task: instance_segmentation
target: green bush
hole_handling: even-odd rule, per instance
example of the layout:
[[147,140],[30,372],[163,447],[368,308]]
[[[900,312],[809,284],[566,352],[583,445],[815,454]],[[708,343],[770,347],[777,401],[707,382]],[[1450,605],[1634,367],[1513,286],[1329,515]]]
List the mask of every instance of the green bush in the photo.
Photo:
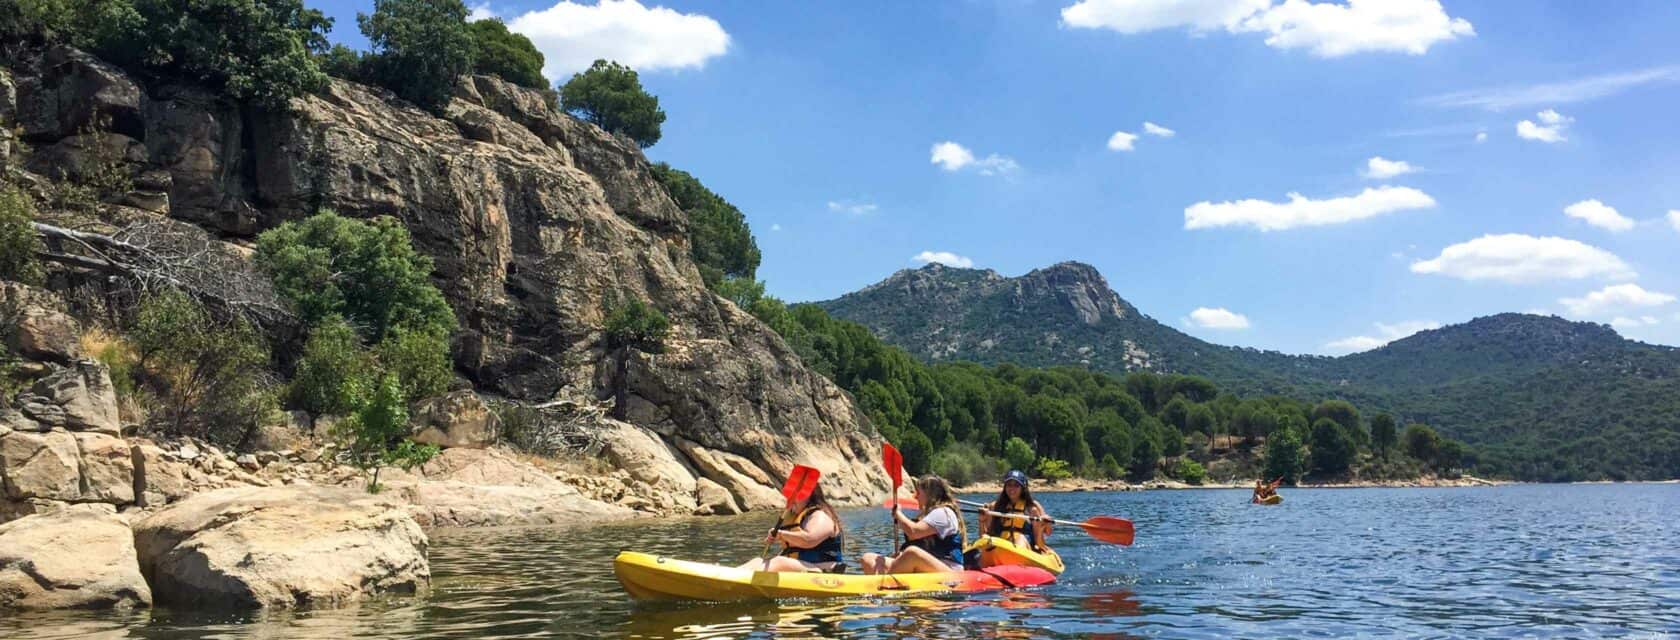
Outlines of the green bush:
[[1407,426],[1403,434],[1402,439],[1406,454],[1413,458],[1427,463],[1432,461],[1436,458],[1440,445],[1441,439],[1433,429],[1423,424],[1412,424]]
[[468,23],[467,29],[473,43],[474,56],[473,72],[481,74],[496,75],[510,82],[534,89],[547,89],[550,85],[542,74],[544,57],[526,36],[509,31],[501,19],[491,18]]
[[1279,429],[1266,439],[1265,474],[1267,478],[1284,478],[1287,483],[1294,484],[1305,469],[1302,441],[1293,429]]
[[41,242],[31,225],[35,216],[34,202],[30,196],[17,187],[9,186],[0,190],[0,279],[30,284],[42,284],[44,277],[37,254],[42,248]]
[[1002,473],[997,460],[985,456],[978,446],[971,443],[962,442],[954,444],[935,454],[931,464],[932,471],[947,480],[954,486],[962,486],[994,479],[1001,477]]
[[652,170],[676,205],[688,214],[691,244],[691,256],[699,268],[706,283],[715,290],[723,281],[743,279],[753,281],[762,256],[743,213],[733,205],[706,187],[689,173],[676,169],[665,163],[656,163]]
[[381,217],[366,221],[342,217],[328,210],[301,221],[287,222],[258,236],[256,262],[272,277],[278,295],[290,302],[307,325],[314,326],[330,315],[339,315],[363,331],[364,340],[373,344],[384,340],[394,329],[448,334],[456,327],[453,312],[430,278],[433,262],[413,248],[407,229],[395,218]]
[[658,98],[647,93],[640,84],[638,74],[628,67],[604,60],[596,60],[589,70],[574,75],[559,91],[562,108],[612,133],[625,135],[644,148],[653,146],[661,137],[661,125],[667,116],[659,107]]
[[447,336],[435,330],[429,331],[410,330],[399,328],[391,333],[375,349],[378,362],[384,371],[396,375],[404,398],[411,402],[446,392],[454,378]]
[[475,42],[466,22],[469,11],[461,0],[375,0],[373,15],[357,14],[358,26],[374,48],[368,63],[371,77],[399,96],[427,110],[438,112],[446,105],[460,77],[473,69]]
[[159,405],[153,413],[170,433],[204,438],[223,447],[242,448],[255,429],[273,418],[277,408],[268,370],[269,351],[261,335],[241,318],[219,319],[182,292],[170,290],[150,296],[142,302],[130,335],[146,379],[155,388]]
[[1181,457],[1178,461],[1173,471],[1173,475],[1185,482],[1192,485],[1201,485],[1207,480],[1207,472],[1202,465],[1186,457]]
[[604,331],[610,348],[633,348],[650,353],[661,353],[670,327],[669,320],[661,311],[637,298],[630,298],[608,308]]
[[1354,461],[1357,451],[1357,445],[1344,426],[1331,418],[1319,418],[1312,426],[1310,445],[1310,457],[1312,470],[1317,473],[1334,474],[1346,472]]
[[1029,444],[1024,440],[1018,437],[1011,437],[1004,443],[1004,457],[1011,470],[1031,471],[1037,456]]
[[348,463],[371,473],[367,489],[371,494],[380,491],[379,479],[380,469],[385,466],[396,466],[407,469],[427,461],[439,451],[435,445],[421,445],[409,440],[410,430],[406,405],[402,397],[401,385],[395,375],[385,374],[370,392],[358,390],[357,394],[368,394],[357,402],[359,409],[337,425],[337,433],[342,445],[342,454]]
[[1114,455],[1110,454],[1104,456],[1100,464],[1099,471],[1105,479],[1118,479],[1123,478],[1126,474],[1126,469],[1116,459]]
[[352,327],[341,317],[334,315],[326,318],[310,332],[287,392],[287,401],[290,406],[319,415],[347,415],[357,407],[358,390],[370,387],[374,376],[375,366]]
[[378,84],[377,79],[372,76],[370,57],[360,52],[340,44],[334,46],[318,58],[317,64],[326,75],[364,84]]
[[1068,463],[1062,460],[1045,457],[1039,459],[1035,472],[1038,477],[1052,481],[1071,478],[1073,474]]

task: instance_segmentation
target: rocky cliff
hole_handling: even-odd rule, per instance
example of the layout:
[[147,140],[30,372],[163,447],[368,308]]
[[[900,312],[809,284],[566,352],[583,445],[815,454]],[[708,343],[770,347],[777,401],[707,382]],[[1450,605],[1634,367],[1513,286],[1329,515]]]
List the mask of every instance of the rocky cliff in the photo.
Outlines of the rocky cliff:
[[[233,247],[265,229],[328,208],[352,217],[393,216],[405,222],[419,248],[435,260],[435,280],[455,309],[461,329],[452,346],[458,372],[480,391],[537,403],[567,397],[617,398],[617,447],[608,457],[642,464],[631,472],[714,497],[720,485],[740,507],[763,506],[766,491],[798,463],[819,467],[831,496],[856,502],[876,498],[887,486],[878,466],[878,438],[846,393],[802,364],[773,331],[705,288],[689,254],[686,216],[665,194],[636,145],[557,111],[546,96],[490,77],[466,77],[441,117],[421,111],[379,90],[336,80],[322,93],[294,100],[286,112],[263,111],[187,85],[141,80],[72,48],[13,51],[0,59],[0,160],[23,167],[22,181],[36,187],[84,171],[93,155],[115,157],[135,188],[113,203],[117,220],[156,215],[197,224]],[[663,354],[608,351],[602,331],[606,302],[622,294],[646,299],[672,319],[672,335]]]

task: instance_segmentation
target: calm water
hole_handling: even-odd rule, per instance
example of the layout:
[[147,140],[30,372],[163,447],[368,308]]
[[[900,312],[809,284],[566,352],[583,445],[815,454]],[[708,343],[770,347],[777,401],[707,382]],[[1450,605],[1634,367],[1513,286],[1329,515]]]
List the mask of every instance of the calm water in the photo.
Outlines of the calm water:
[[[161,609],[130,614],[64,613],[0,616],[0,638],[494,638],[575,637],[665,638],[1238,637],[1680,637],[1680,485],[1597,485],[1435,489],[1285,490],[1285,504],[1275,507],[1249,506],[1246,491],[1053,494],[1043,498],[1055,516],[1076,519],[1109,513],[1134,518],[1139,534],[1133,548],[1104,545],[1064,527],[1054,538],[1069,567],[1059,584],[1037,590],[963,597],[709,606],[633,606],[611,575],[610,558],[621,548],[656,551],[685,558],[737,562],[761,549],[751,541],[766,525],[764,516],[633,523],[590,528],[453,531],[433,533],[434,586],[427,595],[379,600],[353,609],[264,614],[202,614]],[[886,517],[881,510],[846,511],[852,553],[886,543]]]

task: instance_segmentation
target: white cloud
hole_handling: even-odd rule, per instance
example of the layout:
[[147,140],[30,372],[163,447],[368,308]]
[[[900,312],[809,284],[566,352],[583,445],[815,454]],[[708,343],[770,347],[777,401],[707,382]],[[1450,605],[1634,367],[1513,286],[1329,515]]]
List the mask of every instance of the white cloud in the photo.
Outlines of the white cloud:
[[958,255],[954,253],[945,251],[923,251],[911,258],[914,261],[921,263],[937,263],[952,267],[967,268],[972,268],[974,264],[970,258]]
[[1199,307],[1191,312],[1186,320],[1190,325],[1206,329],[1225,330],[1236,330],[1247,329],[1250,325],[1248,318],[1242,314],[1233,312],[1222,307],[1218,308]]
[[1657,317],[1646,315],[1647,316],[1631,317],[1618,316],[1611,320],[1610,324],[1619,329],[1626,329],[1657,325],[1661,321]]
[[1265,33],[1267,45],[1280,49],[1306,48],[1317,56],[1329,58],[1364,52],[1385,51],[1421,55],[1436,43],[1476,35],[1470,22],[1448,16],[1438,0],[1354,0],[1316,3],[1303,0],[1183,0],[1081,0],[1061,11],[1063,25],[1081,28],[1103,28],[1130,35],[1159,29],[1182,28],[1201,33],[1222,29],[1230,33]]
[[1338,353],[1352,353],[1371,350],[1421,331],[1440,328],[1440,323],[1432,320],[1413,320],[1390,324],[1379,322],[1373,324],[1377,330],[1376,335],[1366,335],[1352,336],[1332,341],[1324,345],[1327,350]]
[[982,175],[1008,174],[1016,170],[1020,167],[1013,159],[993,153],[983,158],[976,158],[972,151],[960,144],[949,141],[935,143],[931,149],[930,162],[938,165],[946,171],[955,172],[968,168],[972,168]]
[[1405,161],[1388,160],[1379,156],[1374,156],[1367,160],[1367,168],[1364,174],[1367,178],[1376,179],[1386,179],[1415,172],[1419,170]]
[[1646,290],[1636,284],[1629,283],[1608,286],[1578,298],[1563,298],[1558,301],[1574,316],[1589,317],[1631,312],[1637,309],[1648,309],[1668,304],[1677,300],[1674,295]]
[[864,202],[840,201],[827,201],[827,207],[830,212],[842,213],[855,216],[865,215],[877,211],[878,207],[876,204]]
[[1475,107],[1496,111],[1508,109],[1583,102],[1616,94],[1642,85],[1680,80],[1680,66],[1670,66],[1596,76],[1555,83],[1470,90],[1432,96],[1419,100],[1422,104],[1440,107]]
[[1573,240],[1556,237],[1537,237],[1520,234],[1490,234],[1465,242],[1445,247],[1436,258],[1414,262],[1410,267],[1411,272],[1422,274],[1439,274],[1467,280],[1493,280],[1511,283],[1532,283],[1553,280],[1590,278],[1631,279],[1638,275],[1621,259],[1605,250]]
[[496,17],[497,14],[493,11],[488,3],[482,3],[470,6],[470,12],[467,18],[470,21],[477,21]]
[[1525,119],[1516,123],[1516,133],[1520,138],[1549,143],[1556,143],[1568,140],[1563,134],[1574,119],[1560,114],[1554,110],[1548,109],[1537,114],[1538,123]]
[[1669,223],[1674,229],[1675,231],[1680,232],[1680,210],[1669,210],[1666,217]]
[[1478,143],[1483,143],[1488,139],[1488,135],[1485,131],[1481,131],[1476,133],[1475,140]]
[[731,43],[730,36],[716,20],[698,13],[686,14],[662,6],[646,7],[636,0],[600,0],[599,4],[588,5],[564,0],[546,9],[528,12],[509,21],[509,29],[527,36],[545,56],[544,76],[558,81],[568,74],[586,69],[597,59],[613,60],[642,72],[672,69],[702,68],[708,60],[726,53]]
[[780,224],[773,223],[769,229],[774,232],[778,232],[782,230],[782,228]]
[[1193,229],[1248,225],[1264,231],[1282,230],[1298,227],[1338,224],[1406,210],[1433,208],[1437,203],[1424,192],[1406,187],[1383,186],[1365,189],[1357,195],[1317,200],[1308,199],[1297,193],[1288,194],[1288,202],[1279,203],[1253,199],[1215,203],[1203,201],[1187,207],[1184,212],[1186,229]]
[[1604,204],[1596,199],[1590,199],[1574,203],[1565,208],[1564,212],[1567,216],[1580,219],[1593,226],[1605,229],[1614,232],[1620,232],[1632,229],[1636,225],[1633,220],[1622,215],[1614,208]]
[[1124,131],[1117,131],[1111,136],[1107,142],[1107,148],[1114,151],[1132,151],[1134,148],[1134,143],[1138,136]]
[[1177,133],[1173,130],[1147,121],[1142,124],[1144,132],[1150,135],[1161,137],[1172,137]]

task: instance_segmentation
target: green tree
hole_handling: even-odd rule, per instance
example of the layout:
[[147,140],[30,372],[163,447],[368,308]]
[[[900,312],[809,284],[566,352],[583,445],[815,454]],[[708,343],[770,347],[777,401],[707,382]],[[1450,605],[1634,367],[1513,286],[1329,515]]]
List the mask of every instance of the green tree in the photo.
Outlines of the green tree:
[[1217,419],[1212,408],[1204,404],[1193,405],[1188,415],[1185,427],[1182,432],[1187,435],[1191,433],[1200,433],[1210,437],[1214,435]]
[[901,453],[905,467],[911,474],[919,476],[928,473],[934,452],[934,446],[930,439],[920,431],[912,427],[904,430],[897,443],[897,447]]
[[1325,419],[1333,420],[1340,425],[1349,433],[1361,428],[1361,420],[1359,412],[1351,403],[1341,400],[1326,400],[1315,406],[1310,417],[1315,426],[1318,420]]
[[371,493],[380,492],[379,478],[380,470],[387,465],[406,469],[425,462],[435,455],[439,449],[434,445],[420,445],[407,438],[411,432],[400,383],[395,375],[387,374],[379,380],[373,389],[356,391],[367,396],[358,401],[358,410],[338,425],[338,436],[342,444],[343,455],[356,467],[371,473],[367,490]]
[[1463,443],[1455,440],[1443,438],[1439,446],[1432,464],[1439,473],[1447,474],[1459,468],[1467,454],[1467,450]]
[[1141,437],[1134,443],[1132,462],[1129,468],[1134,478],[1140,480],[1147,480],[1154,477],[1161,454],[1161,447],[1154,437]]
[[1186,457],[1180,457],[1174,469],[1174,475],[1185,482],[1192,485],[1202,485],[1206,480],[1207,476],[1205,468],[1200,464]]
[[1284,478],[1286,483],[1295,484],[1305,467],[1301,439],[1293,429],[1281,429],[1268,437],[1266,444],[1265,466],[1267,478]]
[[31,197],[16,187],[8,186],[0,190],[0,279],[30,284],[40,284],[44,279],[37,254],[42,248],[38,237],[31,225],[35,216],[35,207]]
[[1105,455],[1101,461],[1099,469],[1103,477],[1107,479],[1119,479],[1125,476],[1127,470],[1117,460],[1115,456],[1111,455]]
[[670,328],[670,322],[660,310],[635,297],[630,297],[607,309],[604,331],[608,346],[612,348],[630,347],[649,353],[659,353],[663,351],[664,343]]
[[1320,418],[1313,424],[1310,441],[1311,465],[1314,472],[1326,474],[1342,473],[1348,470],[1354,460],[1357,450],[1356,444],[1343,425],[1330,418]]
[[269,348],[259,333],[240,318],[216,318],[198,302],[177,290],[166,290],[143,299],[129,334],[138,355],[138,363],[159,401],[153,415],[162,420],[171,433],[201,437],[224,447],[243,448],[256,429],[274,416],[277,409],[268,368]]
[[1414,423],[1406,427],[1402,439],[1406,453],[1413,458],[1426,463],[1430,462],[1436,459],[1441,440],[1434,430],[1425,425]]
[[277,293],[292,304],[308,326],[314,326],[329,315],[338,315],[363,331],[368,342],[381,342],[395,329],[449,334],[455,328],[455,316],[439,290],[430,281],[431,259],[415,251],[406,228],[394,218],[381,217],[366,221],[344,218],[328,210],[304,220],[285,223],[258,236],[256,261],[273,279]]
[[1385,455],[1392,450],[1398,441],[1397,424],[1395,420],[1390,414],[1383,412],[1373,417],[1371,421],[1372,446],[1381,454]]
[[741,309],[750,311],[764,297],[764,283],[748,278],[726,277],[711,287],[713,291],[719,296],[729,300]]
[[357,407],[357,390],[371,387],[376,365],[362,344],[353,327],[341,317],[334,315],[326,318],[310,331],[286,394],[288,405],[319,415],[347,415]]
[[370,57],[362,53],[341,44],[336,44],[318,58],[317,64],[324,73],[330,76],[365,84],[378,84],[378,79],[373,76]]
[[1044,457],[1039,459],[1035,471],[1036,476],[1053,481],[1071,478],[1073,475],[1068,462],[1058,459]]
[[1182,433],[1188,428],[1189,416],[1192,405],[1184,396],[1174,396],[1162,409],[1159,417],[1162,422],[1178,430]]
[[658,102],[658,98],[644,91],[634,70],[614,62],[596,60],[589,70],[574,75],[560,90],[562,108],[612,133],[625,135],[643,148],[650,147],[657,143],[661,136],[660,128],[666,117]]
[[449,355],[448,336],[439,330],[413,330],[400,327],[390,333],[374,348],[379,363],[386,372],[396,375],[404,400],[412,402],[440,394],[447,390],[453,379],[452,361]]
[[1018,437],[1012,437],[1004,444],[1004,456],[1006,461],[1011,469],[1026,471],[1031,469],[1037,456],[1029,444],[1024,440]]
[[692,175],[663,163],[656,163],[652,170],[676,205],[688,214],[691,244],[690,255],[701,271],[703,280],[714,289],[723,281],[733,279],[753,280],[762,256],[743,213],[733,205],[706,187]]
[[534,89],[547,89],[549,84],[541,72],[544,64],[544,56],[527,37],[521,34],[510,32],[500,19],[490,18],[468,23],[467,30],[474,45],[473,72],[481,74],[496,75],[510,82]]
[[475,39],[467,26],[468,9],[461,0],[375,0],[373,14],[358,14],[357,21],[361,31],[368,39],[374,52],[370,64],[372,76],[401,97],[427,110],[438,112],[446,105],[460,77],[474,68]]

